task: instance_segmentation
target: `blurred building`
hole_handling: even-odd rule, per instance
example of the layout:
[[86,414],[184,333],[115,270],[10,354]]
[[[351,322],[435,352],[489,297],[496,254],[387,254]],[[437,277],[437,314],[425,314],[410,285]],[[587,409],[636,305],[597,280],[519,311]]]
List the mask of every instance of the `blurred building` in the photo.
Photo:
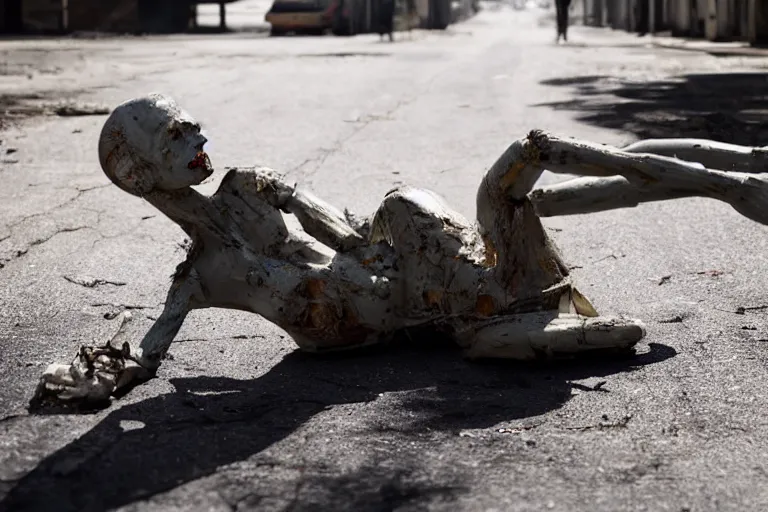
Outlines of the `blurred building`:
[[768,43],[768,0],[584,0],[585,24],[596,26],[604,26],[643,33],[650,32],[670,31],[675,36],[704,38],[714,41],[747,41],[753,44],[761,44]]
[[0,31],[19,33],[19,32],[40,34],[85,31],[130,33],[165,33],[185,31],[194,24],[195,5],[202,0],[0,0],[3,4],[0,8]]
[[23,28],[22,19],[22,0],[0,0],[0,32],[5,33],[17,33],[21,32]]
[[[198,4],[219,4],[220,29],[226,27],[226,5],[238,0],[0,0],[0,33],[55,34],[77,32],[144,33],[168,33],[185,32],[196,25],[196,9]],[[419,22],[415,25],[434,29],[445,29],[448,25],[469,17],[475,12],[476,0],[411,0]],[[324,3],[335,7],[347,17],[341,21],[343,32],[351,34],[375,31],[376,25],[375,21],[378,2],[374,0],[330,0]],[[405,22],[410,25],[414,21],[409,19]]]

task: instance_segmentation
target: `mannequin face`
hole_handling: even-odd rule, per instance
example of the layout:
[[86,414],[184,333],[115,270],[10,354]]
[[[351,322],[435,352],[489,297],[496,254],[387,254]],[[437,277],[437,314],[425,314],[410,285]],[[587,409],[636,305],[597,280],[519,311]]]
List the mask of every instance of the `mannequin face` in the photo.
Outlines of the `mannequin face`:
[[100,152],[103,166],[108,175],[123,188],[133,193],[146,192],[153,189],[172,191],[199,184],[214,172],[209,159],[203,149],[206,139],[200,132],[200,125],[186,112],[179,108],[173,99],[162,95],[152,95],[125,103],[115,109],[106,123],[100,142]]

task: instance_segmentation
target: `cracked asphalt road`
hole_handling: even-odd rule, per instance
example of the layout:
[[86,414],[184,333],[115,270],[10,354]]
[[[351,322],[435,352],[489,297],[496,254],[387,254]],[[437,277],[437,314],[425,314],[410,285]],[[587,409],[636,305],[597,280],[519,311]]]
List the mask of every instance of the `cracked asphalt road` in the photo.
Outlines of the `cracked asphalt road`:
[[[97,166],[96,142],[104,117],[12,117],[0,140],[0,361],[0,510],[434,510],[681,511],[768,510],[767,334],[766,329],[768,230],[714,201],[691,199],[599,214],[546,220],[579,284],[601,311],[643,318],[649,335],[637,357],[539,366],[467,362],[453,349],[421,333],[387,348],[337,357],[298,355],[286,334],[254,315],[222,310],[196,311],[189,317],[158,376],[98,413],[78,415],[29,415],[25,406],[45,365],[69,360],[81,344],[105,340],[116,326],[115,314],[132,308],[143,328],[159,314],[172,271],[183,256],[184,233],[150,206],[110,185]],[[723,141],[750,142],[763,132],[755,85],[765,82],[765,61],[758,58],[719,59],[705,54],[652,48],[633,35],[574,27],[571,45],[553,46],[553,27],[535,14],[491,9],[445,33],[414,32],[390,46],[376,37],[271,39],[248,35],[2,41],[1,94],[39,101],[67,99],[112,105],[152,90],[171,94],[204,125],[217,174],[201,190],[214,191],[224,166],[264,164],[283,171],[335,204],[370,214],[386,191],[401,182],[434,189],[468,217],[474,214],[474,191],[484,171],[512,140],[536,128],[610,144],[625,144],[646,133],[682,136],[712,132]]]

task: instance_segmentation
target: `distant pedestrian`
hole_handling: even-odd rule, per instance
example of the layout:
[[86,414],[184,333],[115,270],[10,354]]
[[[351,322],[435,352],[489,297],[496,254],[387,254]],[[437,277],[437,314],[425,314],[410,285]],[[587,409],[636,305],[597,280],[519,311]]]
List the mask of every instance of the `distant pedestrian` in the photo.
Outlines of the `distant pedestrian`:
[[378,31],[380,38],[383,38],[384,34],[387,34],[391,43],[393,40],[394,21],[395,9],[395,0],[379,0]]
[[557,37],[556,42],[559,42],[561,37],[567,43],[567,33],[569,21],[569,11],[571,0],[556,0],[557,24]]
[[410,37],[412,34],[412,30],[414,26],[418,26],[420,20],[416,5],[416,0],[406,0],[406,13],[405,17],[406,23],[406,29]]

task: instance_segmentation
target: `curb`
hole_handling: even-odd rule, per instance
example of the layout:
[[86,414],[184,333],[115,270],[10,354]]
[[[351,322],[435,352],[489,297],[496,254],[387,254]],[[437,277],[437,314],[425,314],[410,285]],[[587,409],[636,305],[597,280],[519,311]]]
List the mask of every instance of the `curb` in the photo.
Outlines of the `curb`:
[[684,42],[650,41],[651,45],[658,48],[698,52],[707,53],[714,56],[725,57],[731,56],[735,57],[739,56],[750,57],[768,57],[768,48],[759,48],[746,45],[734,45],[725,43],[695,42],[691,44]]

